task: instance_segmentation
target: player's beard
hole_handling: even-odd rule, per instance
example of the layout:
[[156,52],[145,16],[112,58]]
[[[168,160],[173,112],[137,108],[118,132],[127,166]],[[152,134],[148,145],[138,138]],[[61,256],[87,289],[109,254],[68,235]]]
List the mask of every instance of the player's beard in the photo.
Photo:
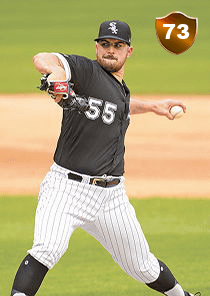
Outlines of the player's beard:
[[97,61],[106,71],[111,72],[118,72],[123,66],[125,62],[125,60],[119,62],[117,58],[112,55],[108,54],[106,54],[101,57],[100,58],[97,54]]

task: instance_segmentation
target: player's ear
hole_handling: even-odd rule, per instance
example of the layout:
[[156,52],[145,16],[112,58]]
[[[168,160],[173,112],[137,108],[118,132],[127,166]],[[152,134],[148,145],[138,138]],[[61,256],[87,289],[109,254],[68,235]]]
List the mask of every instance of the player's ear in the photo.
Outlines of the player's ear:
[[96,56],[98,52],[98,43],[96,41],[96,48],[95,46],[96,50]]
[[128,55],[127,56],[128,58],[132,55],[133,51],[133,47],[131,45],[128,49]]
[[97,41],[96,44],[96,53],[97,55],[99,45]]

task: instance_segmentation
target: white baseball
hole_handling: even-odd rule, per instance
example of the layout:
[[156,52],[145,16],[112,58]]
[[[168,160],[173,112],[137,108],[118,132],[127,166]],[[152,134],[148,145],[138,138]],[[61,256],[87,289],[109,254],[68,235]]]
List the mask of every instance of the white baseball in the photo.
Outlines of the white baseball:
[[183,116],[184,112],[182,107],[180,106],[174,106],[170,109],[170,113],[174,116],[175,116],[175,119],[177,119]]

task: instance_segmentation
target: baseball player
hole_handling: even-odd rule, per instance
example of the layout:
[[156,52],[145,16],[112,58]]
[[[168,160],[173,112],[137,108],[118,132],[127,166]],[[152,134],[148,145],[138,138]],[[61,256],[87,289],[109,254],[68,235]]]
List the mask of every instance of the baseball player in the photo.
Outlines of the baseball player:
[[[54,157],[54,163],[41,185],[35,222],[34,243],[18,269],[11,292],[11,296],[32,296],[36,294],[46,274],[59,260],[67,249],[70,238],[75,228],[80,227],[98,240],[127,274],[151,288],[168,296],[193,296],[182,288],[167,266],[152,254],[140,225],[136,217],[134,209],[130,203],[124,189],[124,137],[130,121],[130,114],[138,114],[148,112],[166,116],[169,120],[174,118],[169,111],[172,106],[179,105],[186,109],[182,102],[175,100],[167,100],[152,102],[130,99],[130,92],[123,79],[126,60],[132,55],[133,49],[131,45],[131,32],[128,24],[117,20],[103,22],[100,26],[99,34],[96,40],[96,60],[91,60],[82,56],[57,53],[40,53],[34,57],[34,64],[36,68],[42,75],[40,89],[48,92],[63,109],[63,117],[61,131]],[[201,295],[198,291],[195,295]]]

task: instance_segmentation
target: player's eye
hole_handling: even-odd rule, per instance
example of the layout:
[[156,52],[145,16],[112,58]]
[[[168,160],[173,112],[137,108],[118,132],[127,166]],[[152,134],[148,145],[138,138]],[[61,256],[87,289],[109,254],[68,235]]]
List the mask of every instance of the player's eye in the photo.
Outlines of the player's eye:
[[123,42],[116,42],[115,44],[114,42],[114,47],[118,49],[124,47],[125,45],[125,43]]
[[102,42],[99,42],[102,47],[106,49],[108,49],[111,45],[115,47],[113,48],[120,49],[122,48],[125,47],[126,43],[121,41],[113,43],[108,42],[104,41],[100,41]]
[[109,48],[111,44],[108,42],[101,42],[100,45],[104,48]]

